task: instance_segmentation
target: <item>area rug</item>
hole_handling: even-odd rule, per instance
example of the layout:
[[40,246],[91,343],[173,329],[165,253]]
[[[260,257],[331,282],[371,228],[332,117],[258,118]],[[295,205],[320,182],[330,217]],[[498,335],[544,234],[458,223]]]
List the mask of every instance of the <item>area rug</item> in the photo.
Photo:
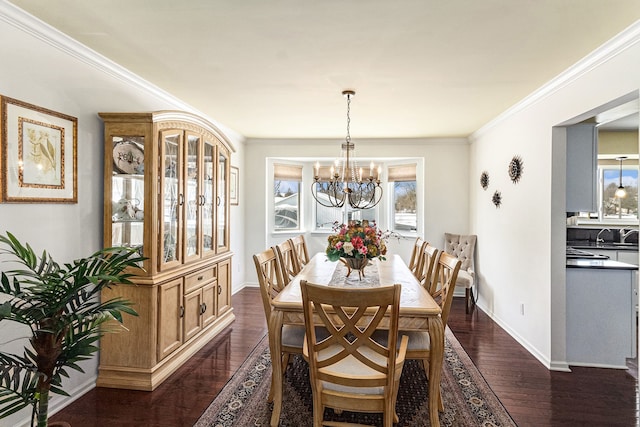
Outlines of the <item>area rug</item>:
[[[451,331],[447,328],[445,334],[445,360],[442,378],[442,389],[445,411],[440,413],[440,425],[445,426],[512,426],[516,425],[461,346]],[[196,423],[194,427],[222,427],[269,426],[272,406],[266,400],[270,388],[271,364],[267,336],[261,340],[253,351]],[[430,426],[428,411],[428,385],[421,361],[407,360],[404,366],[400,384],[396,410],[400,419],[398,427]],[[287,369],[283,388],[284,396],[280,427],[301,427],[312,426],[312,405],[308,366],[302,357],[295,356]],[[382,417],[378,414],[365,414],[346,412],[338,415],[328,408],[325,412],[325,420],[331,420],[377,426],[382,426]]]

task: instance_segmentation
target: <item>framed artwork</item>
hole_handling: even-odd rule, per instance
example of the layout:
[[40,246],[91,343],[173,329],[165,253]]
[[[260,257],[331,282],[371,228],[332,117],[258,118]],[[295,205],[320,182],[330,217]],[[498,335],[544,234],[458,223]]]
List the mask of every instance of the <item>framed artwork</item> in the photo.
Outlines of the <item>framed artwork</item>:
[[0,100],[0,113],[1,121],[0,144],[2,150],[0,158],[2,201],[12,203],[77,203],[77,118],[2,96]]
[[239,168],[232,166],[230,168],[230,205],[238,205],[239,203],[238,199],[239,195]]

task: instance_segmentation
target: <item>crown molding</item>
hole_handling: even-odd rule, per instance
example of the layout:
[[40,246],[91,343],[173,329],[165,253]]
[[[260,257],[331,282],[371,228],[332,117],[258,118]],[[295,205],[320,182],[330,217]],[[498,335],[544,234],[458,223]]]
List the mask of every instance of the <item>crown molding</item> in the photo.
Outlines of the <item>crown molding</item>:
[[35,38],[40,40],[68,55],[97,70],[137,89],[141,90],[170,105],[175,109],[189,112],[203,117],[210,122],[224,138],[234,152],[236,151],[235,144],[229,139],[242,143],[246,137],[233,130],[220,124],[203,113],[181,100],[137,75],[44,22],[5,0],[0,0],[0,20]]
[[484,134],[510,117],[556,92],[577,80],[586,74],[637,43],[640,42],[640,19],[630,26],[582,59],[551,80],[516,104],[505,111],[488,123],[470,135],[469,139],[472,143]]

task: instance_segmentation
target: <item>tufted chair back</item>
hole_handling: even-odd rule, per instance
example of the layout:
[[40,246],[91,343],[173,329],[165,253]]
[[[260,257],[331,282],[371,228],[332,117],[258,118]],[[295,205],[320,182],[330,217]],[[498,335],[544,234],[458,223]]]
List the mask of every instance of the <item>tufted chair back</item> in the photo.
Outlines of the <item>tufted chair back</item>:
[[456,286],[465,288],[465,299],[466,313],[469,313],[471,305],[475,303],[473,296],[473,288],[475,284],[474,257],[477,235],[462,235],[450,233],[445,233],[445,247],[444,252],[456,257],[462,262],[461,267],[456,280]]
[[462,262],[461,269],[470,272],[474,272],[474,255],[477,236],[475,235],[462,235],[449,233],[445,233],[445,252],[455,256]]

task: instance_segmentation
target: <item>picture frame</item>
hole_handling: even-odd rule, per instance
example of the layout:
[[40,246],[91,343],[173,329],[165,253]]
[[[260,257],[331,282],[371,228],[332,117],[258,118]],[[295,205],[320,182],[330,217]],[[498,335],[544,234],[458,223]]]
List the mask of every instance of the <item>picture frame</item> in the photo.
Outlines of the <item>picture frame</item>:
[[0,155],[0,167],[1,201],[7,203],[77,203],[77,118],[21,101],[0,95],[0,119],[1,123],[0,144],[2,151]]
[[230,197],[230,205],[239,205],[239,168],[232,166],[230,168],[230,191],[229,189]]

